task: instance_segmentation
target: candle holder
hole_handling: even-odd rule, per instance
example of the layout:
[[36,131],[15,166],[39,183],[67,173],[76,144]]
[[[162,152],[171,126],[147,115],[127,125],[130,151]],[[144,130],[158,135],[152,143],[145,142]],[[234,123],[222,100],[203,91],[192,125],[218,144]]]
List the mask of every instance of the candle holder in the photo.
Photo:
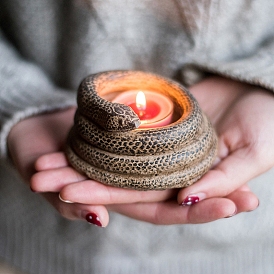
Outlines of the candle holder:
[[[66,154],[70,163],[74,168],[88,177],[108,185],[139,190],[161,190],[171,188],[179,188],[186,187],[194,183],[210,169],[215,158],[217,149],[217,136],[208,119],[203,113],[194,97],[190,94],[186,88],[174,81],[154,74],[137,71],[109,71],[88,76],[82,82],[78,90],[78,108],[75,115],[74,125],[69,134],[66,149]],[[131,108],[122,104],[111,102],[116,96],[129,90],[147,90],[159,93],[169,98],[174,106],[171,124],[159,127],[138,129],[141,121]]]

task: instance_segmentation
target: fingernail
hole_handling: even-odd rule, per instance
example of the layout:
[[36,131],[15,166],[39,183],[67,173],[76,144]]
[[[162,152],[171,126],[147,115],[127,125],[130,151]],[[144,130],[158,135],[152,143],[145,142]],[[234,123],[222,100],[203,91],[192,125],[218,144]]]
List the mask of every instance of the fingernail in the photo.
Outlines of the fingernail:
[[237,214],[237,210],[236,208],[233,214],[232,212],[232,214],[225,217],[226,218],[230,218],[236,215]]
[[204,199],[205,199],[206,195],[204,193],[200,193],[198,194],[191,194],[186,197],[181,204],[183,206],[189,206],[195,204]]
[[260,206],[260,200],[258,200],[258,203],[256,209]]
[[219,164],[221,160],[219,157],[216,157],[211,167],[212,168],[213,168]]
[[33,193],[37,193],[37,191],[33,190],[31,186],[30,185],[30,189]]
[[88,223],[89,221],[89,223],[97,226],[102,227],[102,223],[100,221],[99,217],[94,213],[90,213],[86,214],[85,218]]
[[251,212],[257,209],[260,205],[260,201],[258,199],[258,202],[257,207],[251,210],[250,210],[246,212]]
[[71,203],[75,203],[74,202],[67,200],[66,200],[62,198],[60,192],[59,195],[59,199],[63,202],[73,204]]

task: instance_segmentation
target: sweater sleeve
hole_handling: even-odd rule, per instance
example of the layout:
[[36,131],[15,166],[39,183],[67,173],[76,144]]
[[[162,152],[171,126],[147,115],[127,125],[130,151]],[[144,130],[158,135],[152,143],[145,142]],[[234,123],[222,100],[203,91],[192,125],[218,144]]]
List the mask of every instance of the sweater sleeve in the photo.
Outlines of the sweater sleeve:
[[216,74],[236,80],[259,86],[274,92],[274,37],[272,37],[258,46],[256,50],[243,57],[237,57],[226,60],[217,60],[213,58],[208,58],[206,57],[198,59],[194,59],[182,69],[182,77],[186,85],[191,85],[203,78],[206,73],[211,73]]
[[5,39],[4,35],[0,31],[0,84],[1,82],[0,96],[0,157],[5,157],[7,154],[7,149],[6,140],[10,130],[16,123],[25,118],[39,113],[51,111],[68,107],[76,104],[75,95],[74,93],[68,90],[64,90],[57,87],[53,84],[41,68],[23,59],[10,43]]

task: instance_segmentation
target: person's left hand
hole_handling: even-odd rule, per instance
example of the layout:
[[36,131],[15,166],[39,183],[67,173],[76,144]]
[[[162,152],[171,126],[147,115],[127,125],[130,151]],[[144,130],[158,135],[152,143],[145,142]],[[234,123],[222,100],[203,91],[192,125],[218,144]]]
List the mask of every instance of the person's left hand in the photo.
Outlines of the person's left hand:
[[[219,77],[214,77],[208,79],[192,88],[192,92],[196,97],[207,115],[209,116],[218,134],[218,153],[214,168],[208,172],[195,184],[187,188],[180,191],[178,195],[178,202],[185,204],[192,204],[196,201],[208,200],[217,197],[225,197],[235,193],[235,190],[245,191],[242,187],[252,179],[269,170],[274,166],[274,141],[273,137],[274,133],[274,96],[271,92],[255,86],[252,86]],[[237,191],[238,198],[237,211],[241,211],[242,203],[250,203],[249,208],[255,208],[256,200],[246,200],[244,195]]]

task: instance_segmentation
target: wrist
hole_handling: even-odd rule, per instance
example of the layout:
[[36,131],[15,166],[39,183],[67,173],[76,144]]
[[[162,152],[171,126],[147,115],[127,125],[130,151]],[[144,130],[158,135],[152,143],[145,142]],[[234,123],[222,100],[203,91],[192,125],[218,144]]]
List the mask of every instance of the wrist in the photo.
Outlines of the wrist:
[[62,148],[66,139],[67,134],[73,123],[75,109],[74,107],[50,113],[46,113],[30,117],[19,122],[12,128],[7,138],[7,142],[9,154],[19,172],[24,178],[28,180],[34,171],[34,164],[37,158],[48,153],[60,151]]
[[219,76],[213,76],[207,78],[191,87],[190,91],[195,97],[202,108],[204,112],[210,119],[214,125],[220,118],[230,107],[235,102],[255,88],[254,86],[244,83],[243,83],[230,79]]
[[56,124],[57,127],[57,125],[62,123],[65,118],[68,122],[69,121],[65,127],[68,129],[71,125],[72,127],[73,119],[76,107],[71,107],[66,109],[48,113],[43,113],[38,115],[32,116],[22,120],[12,127],[8,135],[7,140],[8,147],[9,151],[13,148],[13,146],[19,138],[23,134],[31,133],[42,129],[43,128],[48,124]]

